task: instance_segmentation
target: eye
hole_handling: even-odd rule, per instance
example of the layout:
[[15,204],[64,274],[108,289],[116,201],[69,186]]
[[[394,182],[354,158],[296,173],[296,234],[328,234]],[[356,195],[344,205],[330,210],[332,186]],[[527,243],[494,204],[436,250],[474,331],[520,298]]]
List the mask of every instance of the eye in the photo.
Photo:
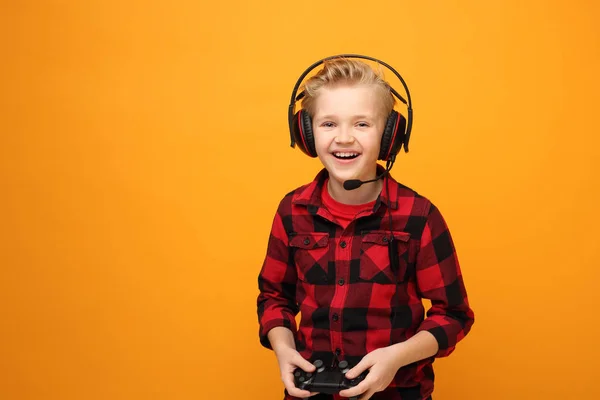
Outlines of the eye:
[[323,127],[331,128],[334,127],[334,123],[330,122],[325,122],[320,125]]
[[362,128],[366,128],[369,127],[369,124],[365,122],[359,122],[357,125]]

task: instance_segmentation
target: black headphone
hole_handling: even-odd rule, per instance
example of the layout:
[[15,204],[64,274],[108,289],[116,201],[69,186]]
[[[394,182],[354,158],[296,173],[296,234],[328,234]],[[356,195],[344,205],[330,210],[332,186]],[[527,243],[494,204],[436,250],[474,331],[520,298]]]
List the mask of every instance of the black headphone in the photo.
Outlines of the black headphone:
[[408,120],[400,113],[393,109],[388,117],[382,137],[378,159],[385,161],[393,160],[404,144],[405,152],[408,152],[408,146],[413,119],[412,104],[409,90],[404,80],[399,73],[386,63],[375,58],[367,56],[355,54],[342,54],[325,58],[316,62],[306,69],[299,78],[293,90],[288,111],[288,119],[292,149],[297,144],[304,153],[313,158],[317,157],[314,140],[311,117],[302,109],[295,113],[295,103],[305,96],[304,91],[296,96],[299,87],[306,75],[315,68],[326,61],[336,58],[350,58],[365,59],[373,61],[385,66],[396,75],[403,85],[407,95],[408,101],[403,98],[397,91],[390,86],[390,90],[394,96],[407,105],[408,115]]

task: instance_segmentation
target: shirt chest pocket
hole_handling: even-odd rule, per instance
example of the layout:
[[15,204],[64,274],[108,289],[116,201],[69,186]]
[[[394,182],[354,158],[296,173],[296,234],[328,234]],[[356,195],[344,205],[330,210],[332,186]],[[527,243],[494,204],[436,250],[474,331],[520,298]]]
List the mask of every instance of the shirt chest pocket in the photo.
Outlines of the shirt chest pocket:
[[290,239],[289,244],[293,252],[293,256],[297,271],[298,279],[307,283],[314,284],[326,284],[328,280],[329,248],[329,234],[325,232],[301,232],[296,234]]
[[381,284],[396,284],[404,281],[408,263],[410,233],[404,232],[393,232],[394,238],[394,243],[390,245],[391,232],[387,231],[370,231],[368,232],[363,232],[361,239],[360,262],[359,278],[364,281]]

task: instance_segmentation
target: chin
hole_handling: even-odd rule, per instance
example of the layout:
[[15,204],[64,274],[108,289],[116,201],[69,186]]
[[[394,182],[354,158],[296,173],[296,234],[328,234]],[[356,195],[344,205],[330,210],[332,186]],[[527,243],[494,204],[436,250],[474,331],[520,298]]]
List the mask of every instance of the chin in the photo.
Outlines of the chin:
[[351,171],[337,171],[334,169],[329,169],[329,173],[330,179],[340,183],[342,185],[344,181],[352,179],[357,179],[357,178],[359,174],[355,172]]

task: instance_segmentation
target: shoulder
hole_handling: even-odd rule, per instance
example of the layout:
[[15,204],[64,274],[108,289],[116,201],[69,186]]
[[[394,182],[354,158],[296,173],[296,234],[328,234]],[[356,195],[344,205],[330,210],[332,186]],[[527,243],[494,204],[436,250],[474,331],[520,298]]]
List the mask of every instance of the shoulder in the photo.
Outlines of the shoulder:
[[435,207],[432,201],[427,197],[413,188],[394,180],[395,192],[397,193],[392,193],[392,200],[397,202],[399,210],[409,213],[414,216],[420,216],[425,217],[429,215]]
[[392,197],[391,201],[396,201],[397,207],[394,213],[399,216],[401,221],[405,221],[404,229],[415,237],[422,238],[424,234],[433,235],[437,236],[449,230],[445,219],[437,205],[432,199],[401,183],[396,183],[396,195]]
[[277,208],[277,212],[282,215],[292,215],[293,211],[292,210],[297,202],[309,188],[313,183],[309,182],[293,189],[284,194],[282,198],[279,201]]
[[438,237],[445,234],[449,236],[449,228],[445,218],[438,206],[434,201],[413,189],[401,183],[397,183],[398,187],[397,191],[398,211],[407,218],[406,229],[416,236],[421,237],[428,230],[428,235]]
[[314,216],[311,212],[311,207],[306,201],[306,191],[310,189],[311,183],[307,183],[287,192],[279,201],[275,215],[275,218],[282,227],[287,232],[288,236],[293,234],[298,229],[302,229],[302,227],[311,226],[314,221]]

